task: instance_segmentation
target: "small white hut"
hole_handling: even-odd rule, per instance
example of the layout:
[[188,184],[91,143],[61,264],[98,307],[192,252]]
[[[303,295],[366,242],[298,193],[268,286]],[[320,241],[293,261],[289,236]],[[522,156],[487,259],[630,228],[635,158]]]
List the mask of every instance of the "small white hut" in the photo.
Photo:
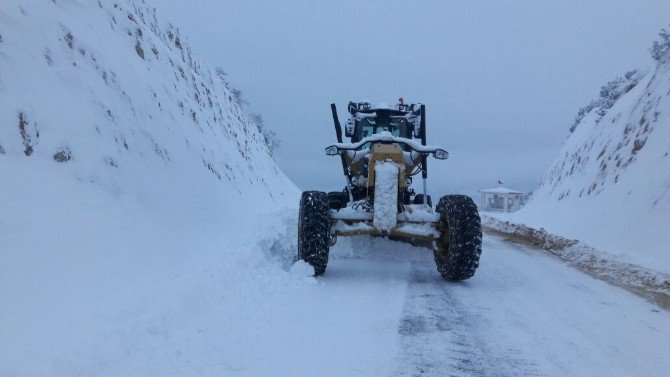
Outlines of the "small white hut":
[[487,211],[514,212],[522,207],[524,194],[522,192],[502,187],[501,187],[480,191],[481,197],[480,206],[480,210]]

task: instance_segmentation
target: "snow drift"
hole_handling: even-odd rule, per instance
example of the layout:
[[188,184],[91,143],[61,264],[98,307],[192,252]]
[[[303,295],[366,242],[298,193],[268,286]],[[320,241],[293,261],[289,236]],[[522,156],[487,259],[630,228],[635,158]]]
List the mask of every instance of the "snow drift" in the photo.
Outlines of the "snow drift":
[[559,157],[548,171],[527,206],[515,214],[500,217],[506,220],[544,228],[550,232],[581,240],[596,248],[612,254],[622,260],[667,273],[670,269],[670,235],[667,229],[670,217],[670,51],[666,49],[662,56],[658,56],[655,67],[642,73],[634,71],[603,86],[600,99],[580,111],[572,133],[563,147]]
[[273,162],[262,128],[251,120],[223,78],[194,55],[176,28],[160,20],[153,7],[143,0],[55,1],[7,0],[0,12],[0,249],[0,376],[60,375],[209,375],[244,362],[244,340],[255,335],[241,324],[253,320],[266,289],[289,277],[281,267],[292,244],[277,234],[296,233],[280,213],[294,213],[298,192]]

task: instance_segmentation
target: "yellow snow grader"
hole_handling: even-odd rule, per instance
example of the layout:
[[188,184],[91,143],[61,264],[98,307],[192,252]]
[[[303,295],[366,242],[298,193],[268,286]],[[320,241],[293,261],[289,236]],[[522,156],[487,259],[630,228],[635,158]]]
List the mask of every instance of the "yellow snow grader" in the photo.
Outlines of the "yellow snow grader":
[[[338,142],[326,148],[326,154],[340,157],[346,183],[344,190],[332,192],[307,191],[302,194],[299,211],[298,257],[311,265],[318,276],[326,271],[330,246],[335,245],[338,237],[361,235],[392,238],[432,247],[438,272],[447,280],[464,280],[473,276],[479,264],[482,238],[480,219],[476,206],[470,197],[463,195],[444,195],[434,208],[427,190],[428,165],[426,159],[430,156],[440,160],[447,159],[449,155],[444,149],[426,145],[426,107],[421,104],[406,104],[401,100],[396,106],[374,105],[368,102],[349,102],[348,107],[349,117],[345,126],[345,136],[351,139],[349,143],[343,143],[342,129],[335,104],[330,104]],[[416,193],[412,186],[413,181],[420,173],[422,180],[422,193]]]

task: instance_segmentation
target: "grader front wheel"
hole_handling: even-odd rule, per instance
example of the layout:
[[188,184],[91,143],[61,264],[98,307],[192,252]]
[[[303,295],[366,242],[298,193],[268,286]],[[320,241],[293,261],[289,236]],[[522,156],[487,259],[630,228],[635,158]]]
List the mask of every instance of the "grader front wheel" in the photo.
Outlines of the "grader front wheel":
[[325,272],[328,261],[331,240],[330,233],[330,206],[327,194],[323,192],[311,191],[303,192],[300,203],[298,238],[298,258],[310,264],[314,269],[316,276],[323,274]]
[[440,229],[442,233],[440,238],[435,242],[434,257],[438,272],[447,280],[456,281],[468,279],[474,275],[479,263],[481,252],[482,235],[480,218],[475,203],[470,197],[463,195],[448,195],[441,198],[436,208],[441,217]]

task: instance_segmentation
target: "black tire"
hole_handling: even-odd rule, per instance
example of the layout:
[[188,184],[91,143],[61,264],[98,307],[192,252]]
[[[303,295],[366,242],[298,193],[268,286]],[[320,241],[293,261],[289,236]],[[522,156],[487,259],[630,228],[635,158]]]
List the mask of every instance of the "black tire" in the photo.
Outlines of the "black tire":
[[329,200],[327,194],[323,192],[311,191],[303,192],[300,203],[299,216],[298,243],[298,259],[304,260],[314,268],[315,276],[321,275],[325,272],[328,261],[330,242],[330,229],[331,225]]
[[328,197],[330,209],[338,210],[344,207],[342,200],[342,192],[329,192],[327,195]]
[[481,250],[482,239],[481,222],[476,205],[470,197],[463,195],[448,195],[441,198],[435,210],[441,215],[441,238],[435,243],[434,256],[438,271],[446,280],[457,281],[464,280],[473,276],[479,265]]
[[432,200],[430,195],[427,195],[427,203],[424,203],[424,195],[422,194],[416,194],[414,200],[414,204],[427,204],[432,207]]

